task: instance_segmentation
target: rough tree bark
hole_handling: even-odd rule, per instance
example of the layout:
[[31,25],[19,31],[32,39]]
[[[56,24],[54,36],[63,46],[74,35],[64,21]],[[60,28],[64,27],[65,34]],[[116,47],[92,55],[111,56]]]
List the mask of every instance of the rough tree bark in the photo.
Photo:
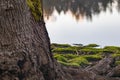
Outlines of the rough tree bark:
[[[47,31],[46,30],[44,21],[42,15],[40,21],[36,16],[36,14],[31,12],[31,8],[34,12],[34,9],[36,9],[36,6],[33,10],[33,4],[32,7],[30,2],[30,4],[26,4],[29,3],[26,1],[33,1],[33,0],[4,0],[0,0],[0,80],[71,80],[71,78],[67,73],[62,70],[61,69],[61,65],[58,64],[52,57],[52,55],[50,51],[50,43]],[[34,1],[36,1],[40,2],[38,0],[34,0]],[[39,13],[37,13],[38,15],[39,17]]]
[[0,80],[54,80],[55,78],[55,74],[53,61],[50,50],[50,45],[47,31],[46,30],[45,25],[43,20],[39,21],[36,21],[32,15],[30,10],[26,2],[26,0],[0,0]]

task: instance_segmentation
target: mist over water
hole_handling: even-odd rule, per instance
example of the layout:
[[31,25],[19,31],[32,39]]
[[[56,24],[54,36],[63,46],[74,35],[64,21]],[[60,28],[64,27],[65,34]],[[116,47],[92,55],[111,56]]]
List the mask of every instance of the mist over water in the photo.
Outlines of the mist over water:
[[44,11],[44,17],[46,24],[47,29],[52,43],[66,43],[71,44],[76,43],[87,44],[94,43],[98,44],[102,46],[109,45],[120,46],[120,36],[119,38],[120,32],[120,12],[119,14],[120,8],[120,1],[118,0],[45,0],[43,1]]

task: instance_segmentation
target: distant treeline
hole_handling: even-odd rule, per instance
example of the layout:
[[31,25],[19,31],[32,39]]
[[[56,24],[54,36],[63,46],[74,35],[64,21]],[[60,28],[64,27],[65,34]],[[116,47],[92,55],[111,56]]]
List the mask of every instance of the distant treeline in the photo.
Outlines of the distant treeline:
[[116,9],[119,11],[120,11],[120,0],[47,0],[43,0],[44,11],[45,17],[49,18],[52,14],[54,11],[55,10],[60,14],[61,12],[68,13],[66,12],[70,11],[74,17],[75,17],[78,21],[81,16],[84,17],[86,16],[86,18],[91,20],[93,15],[96,15],[94,14],[98,15],[98,14],[102,12],[100,11],[105,11],[110,10],[112,13],[112,6],[113,6],[112,4],[116,1],[117,5]]

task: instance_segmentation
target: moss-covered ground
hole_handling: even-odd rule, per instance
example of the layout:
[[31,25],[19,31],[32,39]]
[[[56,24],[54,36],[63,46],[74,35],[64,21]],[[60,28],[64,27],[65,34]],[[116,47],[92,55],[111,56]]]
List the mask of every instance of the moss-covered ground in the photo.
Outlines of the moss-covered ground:
[[120,47],[114,46],[106,46],[103,48],[101,48],[96,44],[80,45],[76,45],[62,44],[58,44],[54,43],[52,44],[51,45],[51,49],[54,55],[54,57],[57,61],[63,65],[67,66],[71,66],[84,67],[91,65],[92,65],[102,59],[109,56],[110,57],[114,58],[115,60],[115,64],[113,65],[119,65],[120,63]]

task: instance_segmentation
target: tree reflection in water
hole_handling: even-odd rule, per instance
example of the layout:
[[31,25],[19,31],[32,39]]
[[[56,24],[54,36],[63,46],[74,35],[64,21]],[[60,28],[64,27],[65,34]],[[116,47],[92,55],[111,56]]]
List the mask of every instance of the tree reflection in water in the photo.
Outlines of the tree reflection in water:
[[120,0],[43,0],[43,4],[45,17],[49,19],[49,18],[52,14],[54,11],[55,9],[59,14],[63,11],[65,13],[69,11],[73,14],[77,21],[78,19],[79,21],[80,16],[85,17],[88,19],[92,20],[92,16],[95,15],[100,14],[101,11],[106,11],[107,9],[111,11],[112,13],[112,9],[113,5],[112,5],[115,1],[117,4],[117,8],[119,12],[120,10]]

